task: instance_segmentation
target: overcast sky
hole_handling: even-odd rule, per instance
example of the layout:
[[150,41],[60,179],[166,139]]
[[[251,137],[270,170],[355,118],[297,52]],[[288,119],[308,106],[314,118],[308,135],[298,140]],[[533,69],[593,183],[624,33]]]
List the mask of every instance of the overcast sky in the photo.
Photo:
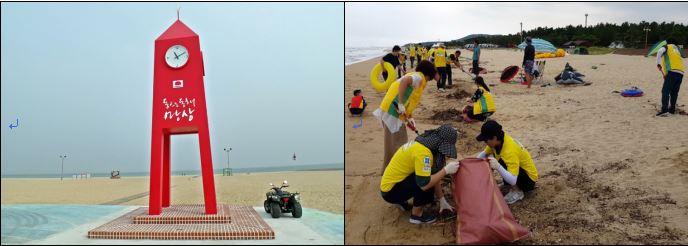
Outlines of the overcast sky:
[[[59,173],[60,163],[59,154],[67,154],[64,173],[124,171],[149,171],[150,154],[154,40],[176,20],[176,8],[181,5],[181,20],[199,35],[205,62],[205,85],[214,169],[226,167],[227,157],[222,147],[232,146],[231,161],[233,168],[335,163],[343,163],[343,24],[344,20],[342,3],[11,3],[2,3],[1,14],[1,161],[3,174],[28,174]],[[201,170],[197,134],[172,137],[172,170]],[[10,128],[18,116],[19,128]],[[298,155],[297,161],[291,161],[294,151]]]
[[596,3],[592,2],[566,3],[433,3],[345,3],[345,47],[390,46],[415,42],[458,39],[470,34],[514,34],[520,31],[519,23],[523,21],[523,29],[527,30],[539,27],[563,27],[569,25],[584,25],[586,12],[588,15],[588,25],[607,22],[613,23],[649,21],[687,23],[688,17],[688,3],[683,2],[679,3]]

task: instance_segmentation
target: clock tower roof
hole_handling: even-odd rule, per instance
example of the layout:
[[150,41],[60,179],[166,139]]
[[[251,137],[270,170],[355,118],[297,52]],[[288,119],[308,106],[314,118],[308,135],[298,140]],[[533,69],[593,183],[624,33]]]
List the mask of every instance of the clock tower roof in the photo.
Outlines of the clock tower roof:
[[156,40],[165,40],[182,38],[186,37],[190,37],[199,36],[182,22],[180,20],[176,20],[166,31],[159,36]]

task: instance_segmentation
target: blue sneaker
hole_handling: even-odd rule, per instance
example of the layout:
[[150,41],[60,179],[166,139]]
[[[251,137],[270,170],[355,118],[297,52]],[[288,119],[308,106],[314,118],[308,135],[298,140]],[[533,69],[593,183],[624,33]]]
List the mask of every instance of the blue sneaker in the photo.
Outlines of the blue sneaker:
[[410,218],[409,222],[413,224],[428,224],[433,223],[436,221],[436,217],[432,215],[418,216],[411,215]]

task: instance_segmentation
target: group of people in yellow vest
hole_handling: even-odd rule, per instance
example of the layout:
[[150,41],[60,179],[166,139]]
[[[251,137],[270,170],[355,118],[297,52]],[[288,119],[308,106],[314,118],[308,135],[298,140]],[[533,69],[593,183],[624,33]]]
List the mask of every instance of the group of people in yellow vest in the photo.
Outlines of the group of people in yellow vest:
[[[442,177],[456,173],[459,168],[456,149],[457,130],[447,123],[435,129],[428,130],[409,141],[406,130],[407,127],[415,130],[416,125],[412,112],[418,107],[428,81],[435,79],[440,92],[444,91],[447,72],[452,70],[449,64],[453,63],[464,71],[459,62],[460,50],[449,56],[443,44],[438,44],[428,49],[420,45],[409,47],[409,56],[412,69],[416,60],[415,72],[408,72],[391,84],[379,107],[372,114],[382,122],[384,134],[384,153],[380,191],[382,199],[404,211],[410,211],[410,223],[416,224],[433,223],[436,219],[434,215],[423,213],[423,207],[438,200],[441,210],[455,210],[444,198],[441,181]],[[504,180],[504,186],[510,186],[510,192],[505,195],[506,202],[511,204],[524,198],[524,193],[533,189],[538,179],[538,172],[528,151],[517,141],[502,130],[502,126],[495,121],[487,118],[497,111],[489,88],[482,77],[475,75],[473,78],[476,90],[462,111],[466,122],[483,121],[480,134],[474,139],[485,143],[486,147],[477,157],[488,160],[490,167],[498,172]],[[413,204],[407,203],[413,197]]]
[[[445,200],[441,187],[442,177],[456,173],[459,167],[455,145],[458,137],[457,130],[447,124],[420,134],[416,138],[409,141],[406,131],[407,126],[415,131],[415,122],[412,116],[421,101],[424,90],[430,80],[436,80],[439,92],[443,92],[447,82],[451,85],[451,77],[447,80],[447,75],[451,73],[451,63],[464,70],[459,62],[460,50],[449,56],[443,44],[437,44],[429,49],[420,44],[409,46],[408,58],[411,68],[415,68],[414,72],[405,73],[406,56],[402,54],[399,46],[395,46],[392,52],[379,61],[393,63],[394,67],[403,66],[405,75],[399,74],[398,79],[391,84],[379,107],[372,114],[382,122],[384,134],[384,153],[380,191],[382,199],[405,211],[411,211],[409,222],[415,224],[432,223],[436,220],[435,216],[423,213],[423,207],[438,200],[441,211],[455,209]],[[477,157],[486,159],[492,169],[500,174],[506,187],[510,190],[504,197],[507,203],[511,204],[524,198],[524,193],[534,189],[539,176],[537,169],[528,151],[521,143],[505,132],[500,124],[493,120],[488,119],[496,110],[493,97],[484,79],[476,73],[472,76],[476,89],[474,95],[466,101],[470,104],[463,108],[463,116],[465,122],[484,121],[479,135],[474,139],[485,143],[486,147]],[[662,90],[662,110],[656,115],[663,116],[675,114],[677,97],[685,68],[679,51],[674,40],[670,39],[665,46],[658,51],[656,60],[657,66],[664,77],[664,84]],[[479,51],[474,51],[473,59],[474,65],[479,58]],[[413,204],[407,203],[413,197]]]

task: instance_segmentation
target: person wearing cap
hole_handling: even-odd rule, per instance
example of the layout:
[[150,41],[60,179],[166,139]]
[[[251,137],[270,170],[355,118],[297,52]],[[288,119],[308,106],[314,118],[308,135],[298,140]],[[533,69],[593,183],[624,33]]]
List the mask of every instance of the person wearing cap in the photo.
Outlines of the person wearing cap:
[[[429,80],[433,79],[437,80],[436,71],[434,65],[428,61],[421,61],[415,69],[416,72],[412,72],[405,75],[391,84],[378,109],[373,112],[373,115],[382,122],[384,134],[384,157],[382,165],[383,171],[397,149],[402,145],[408,141],[404,123],[408,122],[410,126],[415,128],[415,122],[412,117],[412,113],[420,102],[423,92]],[[400,91],[407,93],[399,93]]]
[[481,158],[487,158],[491,168],[498,171],[504,181],[504,185],[511,186],[510,192],[504,196],[507,203],[512,204],[524,198],[524,193],[533,190],[538,179],[538,171],[528,151],[517,141],[503,131],[502,126],[493,120],[489,120],[482,125],[480,134],[475,139],[486,143],[486,148],[476,157]]
[[444,49],[444,45],[440,43],[441,44],[436,44],[434,50],[430,54],[431,57],[433,57],[434,63],[440,77],[440,79],[437,83],[437,87],[440,92],[445,92],[445,87],[447,76],[447,61],[446,63],[447,57],[446,50]]
[[380,64],[382,68],[382,74],[384,79],[386,80],[387,78],[388,73],[384,65],[385,62],[389,62],[395,69],[397,73],[397,78],[400,78],[402,74],[400,68],[401,63],[399,59],[399,53],[401,52],[401,48],[397,45],[395,45],[392,50],[392,52],[386,55],[380,60]]
[[[423,207],[433,202],[435,195],[440,201],[440,213],[444,210],[455,210],[444,198],[441,186],[441,180],[444,176],[456,173],[459,167],[459,163],[456,159],[457,155],[455,144],[458,136],[457,132],[451,125],[445,124],[436,129],[426,131],[415,139],[403,145],[395,152],[394,156],[385,170],[380,183],[380,192],[383,199],[387,202],[393,204],[404,211],[411,211],[409,222],[413,224],[433,223],[436,219],[434,215],[423,215]],[[413,205],[408,204],[409,198],[413,198]]]
[[527,88],[530,88],[534,76],[533,75],[534,70],[533,67],[534,67],[535,51],[534,47],[532,44],[532,38],[530,37],[526,37],[525,42],[526,42],[526,46],[524,51],[524,55],[522,65],[524,69],[527,86]]
[[436,42],[435,45],[434,43],[428,51],[428,54],[427,55],[429,60],[434,63],[434,58],[433,54],[435,50],[438,46],[438,45]]
[[661,92],[661,111],[656,114],[656,116],[666,117],[669,114],[675,114],[676,110],[677,97],[680,87],[685,69],[682,57],[678,47],[676,45],[676,40],[673,38],[668,38],[666,46],[660,48],[657,53],[656,60],[657,67],[662,73],[664,80]]

